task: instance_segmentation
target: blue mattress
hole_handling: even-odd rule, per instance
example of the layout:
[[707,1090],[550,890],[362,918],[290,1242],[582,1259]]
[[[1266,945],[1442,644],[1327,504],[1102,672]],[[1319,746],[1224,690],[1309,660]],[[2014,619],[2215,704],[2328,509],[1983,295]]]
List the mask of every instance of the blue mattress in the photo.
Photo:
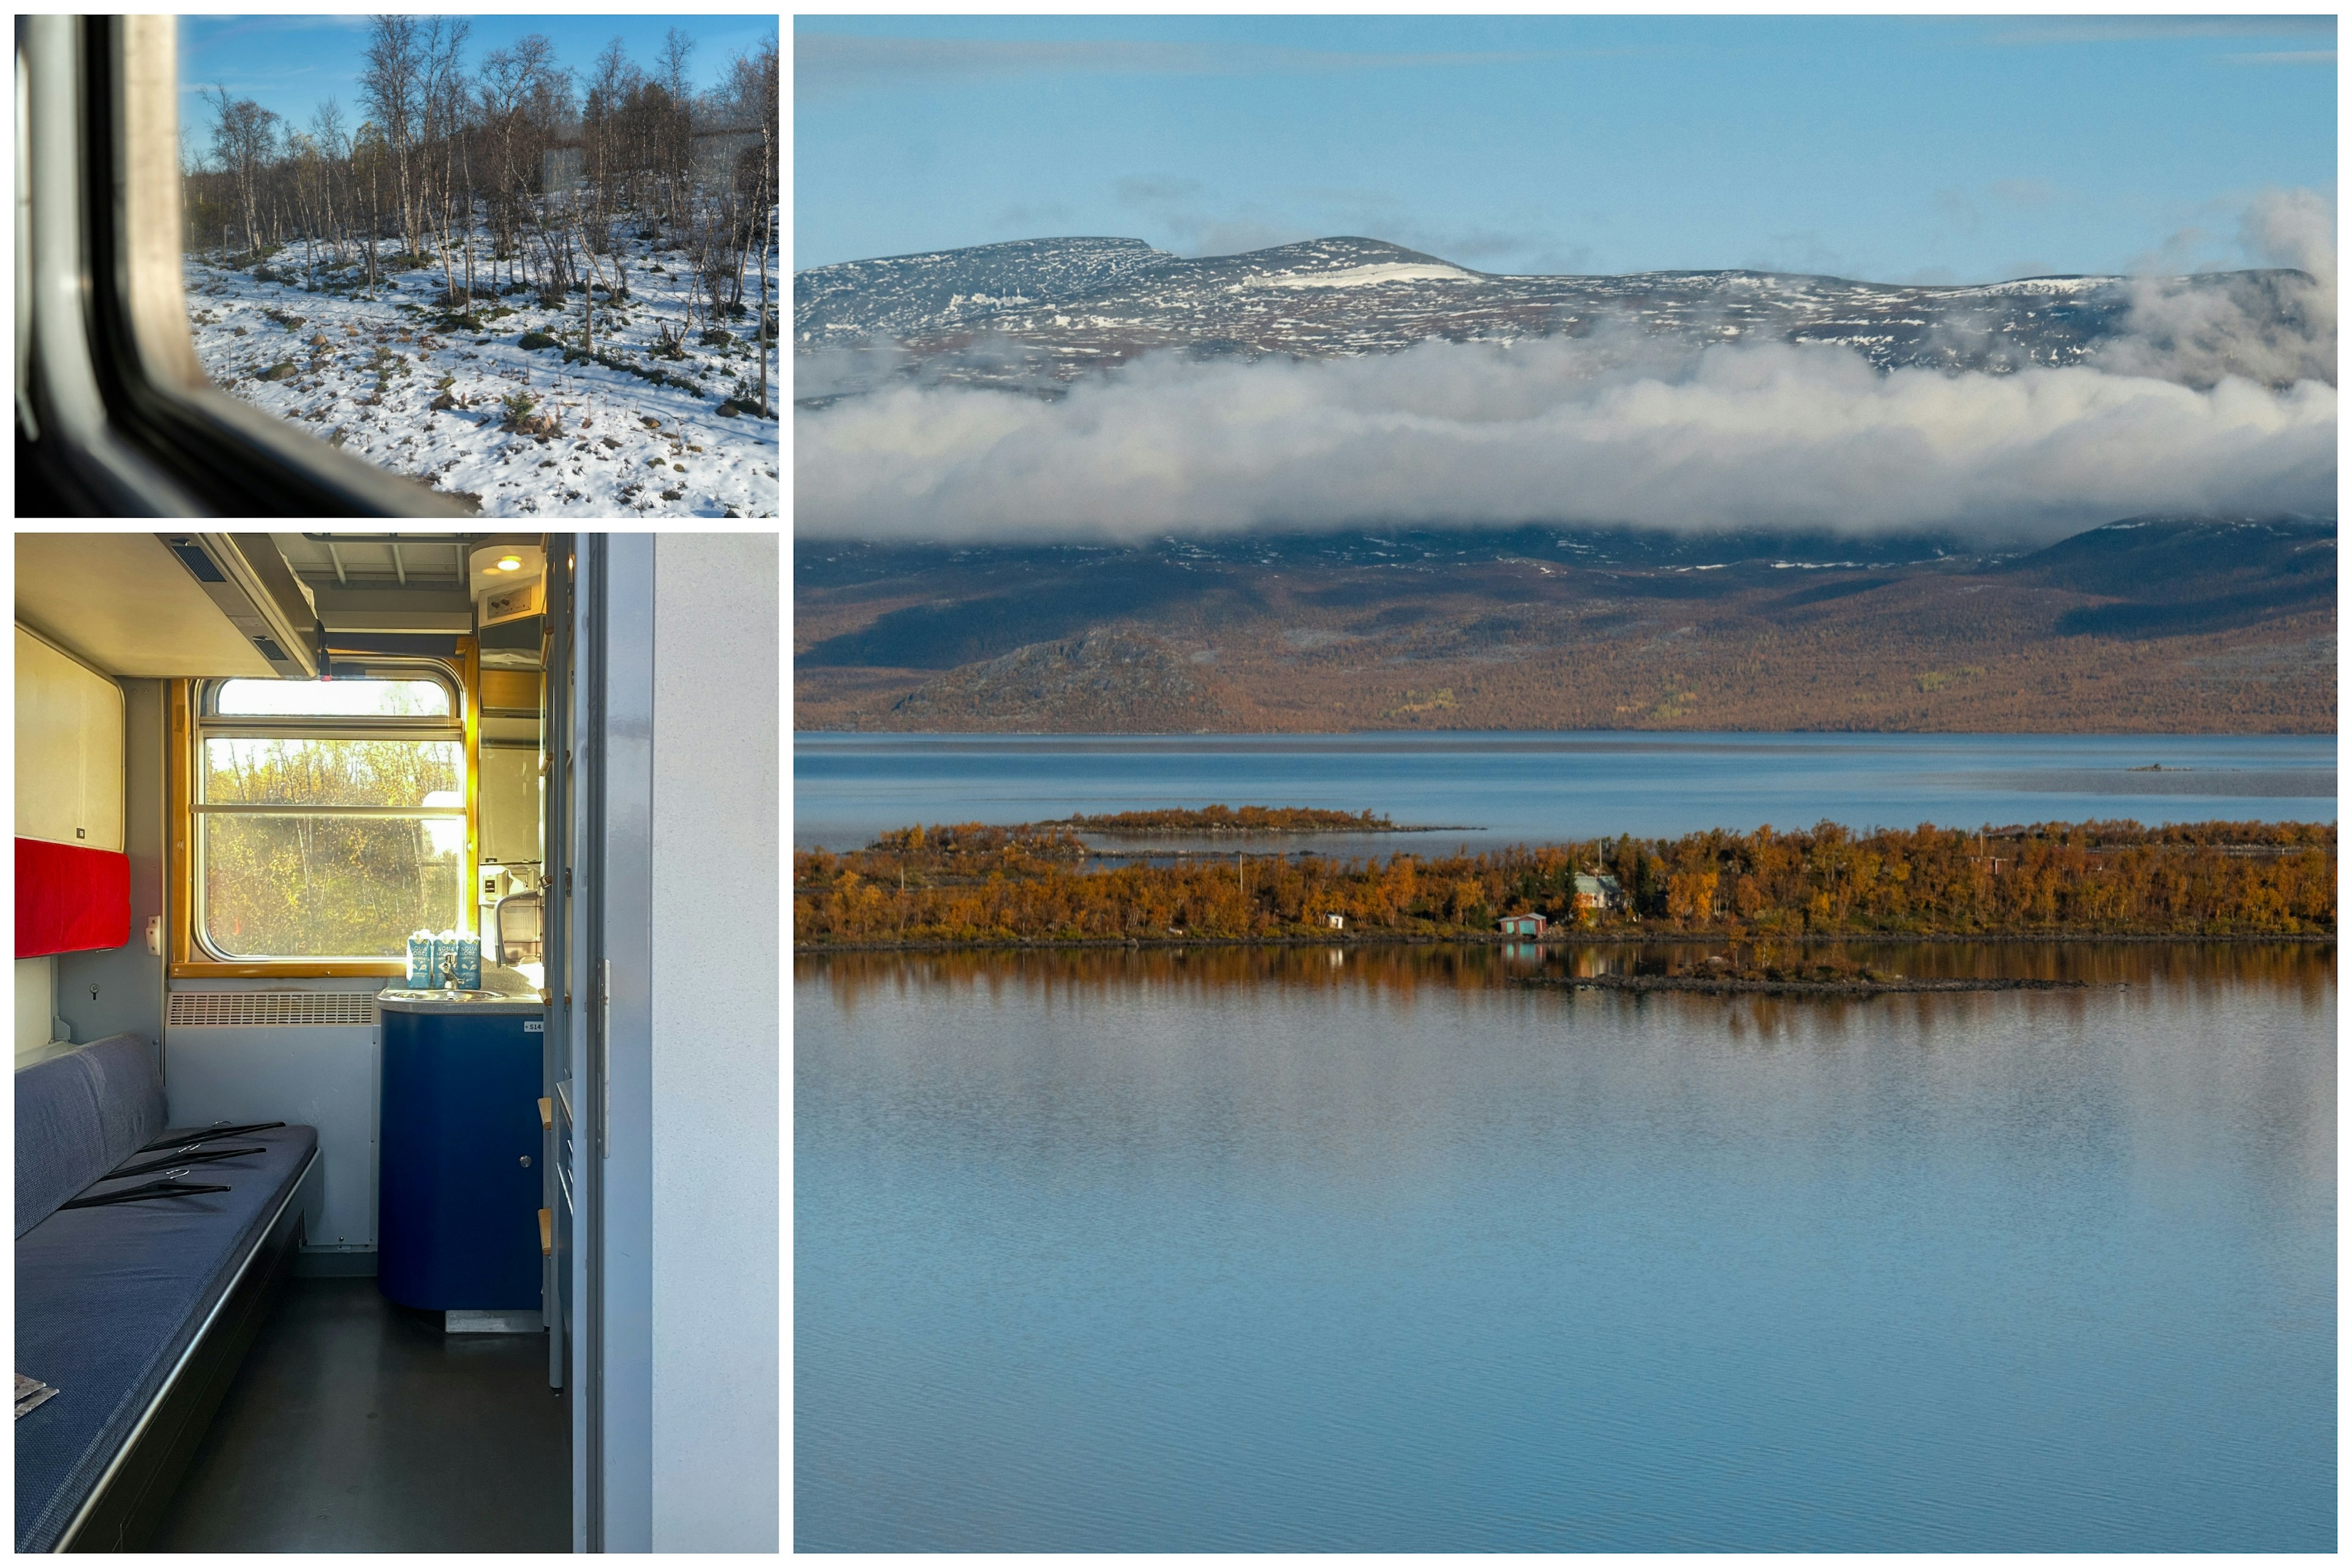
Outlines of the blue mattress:
[[134,1035],[109,1037],[15,1074],[15,1234],[20,1237],[58,1208],[165,1130],[165,1100],[157,1072],[154,1047]]
[[[56,1386],[59,1393],[15,1423],[17,1551],[51,1551],[132,1431],[314,1159],[318,1138],[310,1126],[290,1126],[232,1139],[236,1146],[263,1145],[259,1154],[194,1167],[183,1180],[226,1184],[228,1193],[54,1212],[17,1237],[16,1253],[16,1371]],[[99,1194],[155,1179],[151,1175],[100,1184]]]

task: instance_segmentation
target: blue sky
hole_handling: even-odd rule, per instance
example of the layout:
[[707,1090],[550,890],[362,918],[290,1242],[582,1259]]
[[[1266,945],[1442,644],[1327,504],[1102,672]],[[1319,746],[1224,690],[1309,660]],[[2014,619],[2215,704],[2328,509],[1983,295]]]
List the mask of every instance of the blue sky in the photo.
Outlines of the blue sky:
[[[347,132],[362,120],[358,82],[368,18],[353,16],[183,16],[180,20],[181,125],[184,143],[201,153],[210,150],[212,116],[198,94],[220,81],[235,98],[249,98],[304,128],[320,100],[331,95],[341,101]],[[775,14],[709,16],[536,15],[468,16],[473,27],[464,59],[469,74],[478,74],[484,57],[531,31],[545,33],[556,45],[557,63],[583,79],[613,37],[621,37],[640,69],[654,70],[667,28],[681,26],[698,43],[688,66],[698,90],[722,77],[730,58],[779,35]]]
[[2257,191],[2282,186],[2336,191],[2335,18],[1221,17],[801,17],[794,21],[794,267],[1047,235],[1131,235],[1182,254],[1217,254],[1328,234],[1369,234],[1492,271],[1613,272],[1648,268],[1756,267],[1913,282],[1976,281],[2038,274],[2245,265],[2236,217]]

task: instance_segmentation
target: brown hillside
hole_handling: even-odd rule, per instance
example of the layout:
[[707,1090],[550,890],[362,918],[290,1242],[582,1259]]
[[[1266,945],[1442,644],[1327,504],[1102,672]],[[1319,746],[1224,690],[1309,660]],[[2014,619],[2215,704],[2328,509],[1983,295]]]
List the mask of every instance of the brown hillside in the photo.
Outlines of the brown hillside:
[[2336,727],[2334,525],[2143,523],[2085,534],[2049,550],[2009,556],[1943,554],[1918,541],[1881,542],[1875,560],[1851,542],[1575,535],[1547,530],[1087,551],[918,552],[803,545],[796,580],[796,725],[803,729],[1108,731],[1586,729],[2327,732]]

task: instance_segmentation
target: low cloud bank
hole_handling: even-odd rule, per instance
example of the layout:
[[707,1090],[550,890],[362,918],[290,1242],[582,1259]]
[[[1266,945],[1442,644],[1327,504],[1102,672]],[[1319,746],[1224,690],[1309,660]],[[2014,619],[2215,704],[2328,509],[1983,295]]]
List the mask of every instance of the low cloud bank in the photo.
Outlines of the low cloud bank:
[[1321,363],[1194,363],[1162,355],[1077,384],[1060,401],[962,388],[904,386],[795,414],[795,525],[803,534],[906,540],[1133,540],[1163,534],[1419,524],[1630,524],[1696,530],[1759,526],[1868,532],[1935,527],[2045,539],[2134,513],[2334,513],[2336,480],[2336,389],[2321,378],[2278,388],[2228,375],[2204,386],[2096,368],[2032,369],[2007,375],[1879,372],[1845,349],[1781,345],[1714,347],[1662,357],[1654,343],[1602,337],[1495,346],[1433,342],[1399,354]]
[[2265,191],[2241,216],[2237,246],[2257,267],[2293,270],[2235,279],[2232,287],[2219,289],[2178,277],[2135,278],[2126,334],[2101,349],[2096,363],[2122,374],[2155,375],[2202,387],[2235,374],[2278,385],[2313,379],[2333,385],[2337,382],[2336,220],[2334,201],[2310,189]]

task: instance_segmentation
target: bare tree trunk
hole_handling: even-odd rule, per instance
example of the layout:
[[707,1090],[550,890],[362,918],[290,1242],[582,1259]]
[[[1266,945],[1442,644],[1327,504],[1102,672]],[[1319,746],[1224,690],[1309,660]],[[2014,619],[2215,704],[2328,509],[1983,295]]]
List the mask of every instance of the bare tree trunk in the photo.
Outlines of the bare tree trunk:
[[380,190],[378,180],[379,160],[371,159],[371,226],[367,237],[367,254],[368,281],[372,297],[377,283],[378,274],[377,260],[378,240],[381,226]]
[[755,331],[759,339],[761,369],[760,392],[760,412],[762,418],[768,417],[769,354],[767,324],[769,283],[768,249],[772,233],[774,204],[771,203],[763,216],[760,266],[761,277],[759,303]]
[[469,145],[466,153],[465,173],[468,200],[465,228],[465,268],[467,285],[466,312],[470,316],[473,307],[475,286],[473,259],[475,191],[470,174],[470,149]]
[[456,284],[450,251],[452,241],[450,227],[452,217],[449,193],[445,185],[442,203],[441,248],[445,277],[445,305],[454,305]]

